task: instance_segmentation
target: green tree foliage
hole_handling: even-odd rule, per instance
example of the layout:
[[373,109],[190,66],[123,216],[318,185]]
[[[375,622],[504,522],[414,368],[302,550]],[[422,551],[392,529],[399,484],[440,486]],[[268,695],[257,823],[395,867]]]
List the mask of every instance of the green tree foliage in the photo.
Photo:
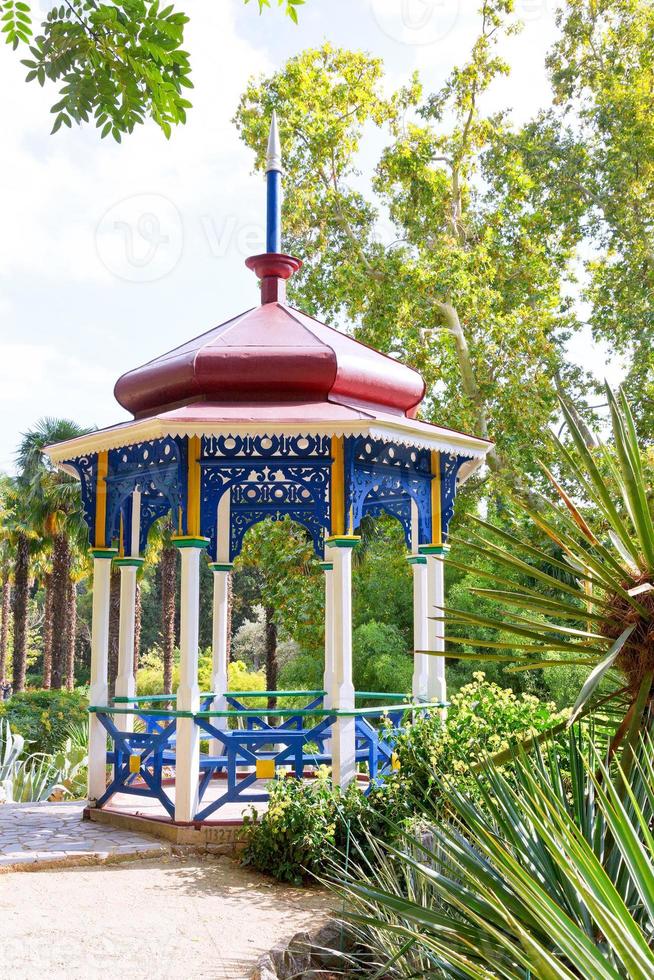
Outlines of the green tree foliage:
[[[108,2],[93,0],[64,0],[63,4],[51,8],[37,29],[33,22],[33,4],[17,0],[0,0],[1,31],[14,50],[29,47],[30,57],[21,60],[28,70],[26,81],[36,81],[43,87],[48,80],[58,86],[60,99],[51,107],[55,117],[53,130],[93,121],[104,137],[110,134],[117,141],[147,119],[156,123],[168,139],[174,126],[184,122],[191,103],[186,96],[191,87],[189,54],[184,49],[184,28],[190,18],[172,5],[163,5],[157,0],[112,0]],[[297,23],[297,9],[305,0],[277,0],[292,20]],[[270,0],[257,0],[259,11],[270,6]]]
[[[496,49],[499,39],[516,29],[508,18],[511,2],[488,2],[483,4],[482,29],[468,61],[452,73],[441,92],[424,94],[418,80],[386,97],[380,59],[326,46],[299,54],[271,77],[250,83],[235,118],[245,142],[257,152],[257,167],[263,167],[264,136],[273,107],[280,118],[287,176],[285,213],[286,249],[299,252],[306,264],[293,282],[293,296],[306,307],[337,322],[346,316],[360,338],[421,370],[427,381],[426,416],[497,441],[489,466],[512,484],[517,465],[528,469],[533,446],[554,414],[556,384],[575,384],[580,380],[565,362],[563,345],[576,323],[564,290],[564,275],[572,256],[572,242],[544,204],[536,214],[529,196],[530,177],[517,156],[506,157],[510,126],[506,115],[484,116],[479,100],[506,68]],[[361,181],[358,156],[366,125],[386,126],[391,139],[374,172]],[[380,242],[379,220],[387,217],[392,225],[392,244]]]
[[654,114],[652,110],[652,80],[654,76],[654,6],[644,0],[568,0],[557,16],[561,33],[547,60],[554,91],[554,105],[520,133],[514,151],[530,175],[530,196],[537,212],[546,201],[559,228],[582,245],[584,258],[583,295],[589,306],[589,322],[595,336],[608,342],[612,351],[626,356],[629,367],[627,386],[644,437],[651,431],[654,414],[654,233]]

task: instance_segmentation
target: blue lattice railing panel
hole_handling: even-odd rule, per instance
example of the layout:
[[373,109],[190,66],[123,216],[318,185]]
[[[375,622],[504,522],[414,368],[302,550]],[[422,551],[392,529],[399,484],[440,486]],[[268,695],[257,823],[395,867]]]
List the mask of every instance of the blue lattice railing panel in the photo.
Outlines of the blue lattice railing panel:
[[96,716],[107,732],[113,744],[107,755],[107,762],[113,766],[113,777],[104,793],[97,801],[96,805],[99,809],[107,803],[114,794],[119,793],[158,799],[170,817],[174,818],[174,804],[163,787],[163,767],[175,764],[174,740],[176,729],[176,719],[172,718],[167,726],[158,731],[146,732],[124,732],[118,729],[113,720],[113,715],[124,710],[118,708],[104,711],[96,710]]

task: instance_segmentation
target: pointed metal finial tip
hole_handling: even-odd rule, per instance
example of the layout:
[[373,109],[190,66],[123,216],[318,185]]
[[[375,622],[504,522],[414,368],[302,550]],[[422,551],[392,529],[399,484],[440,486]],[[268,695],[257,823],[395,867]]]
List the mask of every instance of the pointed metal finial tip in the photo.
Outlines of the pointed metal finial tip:
[[266,172],[275,171],[282,172],[282,163],[281,146],[278,129],[276,111],[273,109],[269,133],[267,149]]

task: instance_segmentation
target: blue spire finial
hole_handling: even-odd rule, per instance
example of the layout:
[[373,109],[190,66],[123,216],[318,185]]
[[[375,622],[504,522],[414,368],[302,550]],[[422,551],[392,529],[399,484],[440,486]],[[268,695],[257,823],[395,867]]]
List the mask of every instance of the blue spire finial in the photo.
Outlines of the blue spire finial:
[[266,165],[267,185],[267,211],[266,252],[271,253],[281,253],[281,182],[282,168],[281,147],[278,130],[276,113],[273,109],[268,140]]

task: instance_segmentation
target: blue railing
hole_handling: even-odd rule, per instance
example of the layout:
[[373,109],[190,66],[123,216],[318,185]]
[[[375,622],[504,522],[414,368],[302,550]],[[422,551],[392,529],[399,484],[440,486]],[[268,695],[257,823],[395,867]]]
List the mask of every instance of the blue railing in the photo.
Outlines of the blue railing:
[[[199,803],[194,819],[203,822],[229,803],[266,802],[270,794],[259,785],[284,770],[301,779],[307,768],[332,764],[328,743],[338,716],[355,718],[355,756],[358,768],[369,776],[367,789],[383,780],[394,768],[394,745],[407,713],[443,708],[444,704],[415,702],[408,695],[358,691],[356,701],[374,702],[396,699],[395,703],[356,707],[347,711],[324,708],[325,691],[227,692],[227,710],[211,710],[215,694],[202,694],[199,712],[193,713],[162,706],[176,703],[175,695],[115,699],[111,706],[94,706],[90,708],[107,732],[112,744],[106,759],[112,767],[112,779],[96,806],[103,807],[116,792],[157,799],[172,819],[175,804],[167,792],[164,771],[175,769],[177,720],[181,717],[193,718],[209,751],[200,752]],[[282,701],[310,698],[304,705],[272,708],[248,708],[242,700],[274,697]],[[212,781],[219,773],[225,777],[225,791],[212,801],[205,798]],[[115,723],[115,716],[133,716],[137,730],[124,733]]]

